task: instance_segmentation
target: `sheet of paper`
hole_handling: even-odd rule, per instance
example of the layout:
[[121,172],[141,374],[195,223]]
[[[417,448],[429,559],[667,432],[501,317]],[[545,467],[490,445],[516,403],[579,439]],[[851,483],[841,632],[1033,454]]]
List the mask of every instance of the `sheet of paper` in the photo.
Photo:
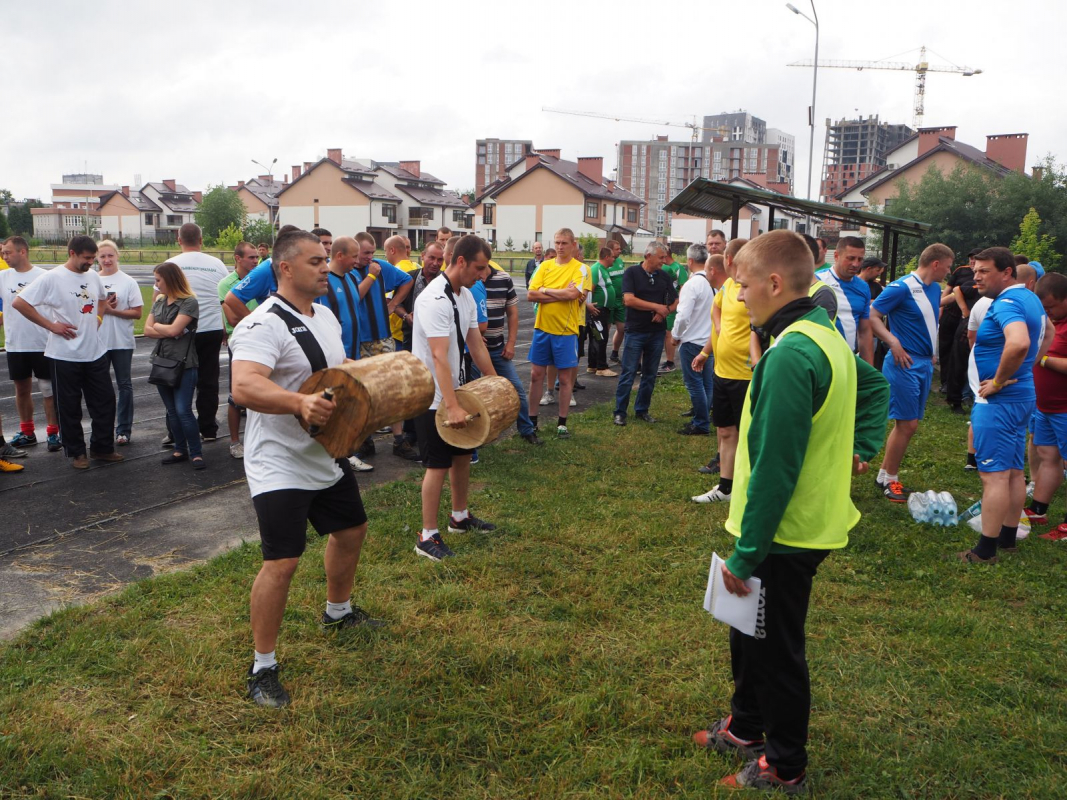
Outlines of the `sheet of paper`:
[[728,592],[723,581],[722,568],[724,562],[717,554],[713,552],[703,607],[710,614],[719,620],[750,636],[755,634],[759,607],[761,580],[754,577],[747,580],[744,584],[752,591],[743,598]]

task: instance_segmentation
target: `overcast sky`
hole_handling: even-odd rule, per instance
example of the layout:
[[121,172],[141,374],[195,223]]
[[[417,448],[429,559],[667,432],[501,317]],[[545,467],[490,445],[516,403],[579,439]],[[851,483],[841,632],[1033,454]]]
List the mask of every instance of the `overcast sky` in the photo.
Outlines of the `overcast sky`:
[[[797,137],[797,196],[805,195],[812,71],[785,65],[814,55],[814,27],[776,0],[742,3],[707,0],[641,2],[408,0],[404,2],[186,2],[175,4],[58,0],[45,4],[8,2],[0,19],[7,69],[4,124],[0,128],[0,186],[22,197],[49,198],[49,185],[66,172],[96,172],[115,185],[174,178],[194,190],[260,174],[250,160],[277,161],[276,176],[339,145],[346,157],[421,161],[424,168],[460,190],[474,185],[475,139],[489,137],[530,139],[540,148],[561,148],[563,158],[602,155],[606,172],[615,163],[615,144],[622,139],[689,138],[686,129],[543,113],[542,106],[684,122],[697,115],[745,109]],[[1028,166],[1050,152],[1067,159],[1067,105],[1061,101],[1066,4],[1055,1],[973,2],[815,0],[821,26],[820,58],[915,61],[920,44],[932,49],[929,61],[982,68],[982,76],[929,75],[925,125],[958,125],[957,139],[984,148],[986,134],[1028,132]],[[877,114],[885,121],[912,123],[914,73],[825,69],[819,71],[815,164],[819,173],[824,119]],[[793,1],[810,16],[809,0]]]

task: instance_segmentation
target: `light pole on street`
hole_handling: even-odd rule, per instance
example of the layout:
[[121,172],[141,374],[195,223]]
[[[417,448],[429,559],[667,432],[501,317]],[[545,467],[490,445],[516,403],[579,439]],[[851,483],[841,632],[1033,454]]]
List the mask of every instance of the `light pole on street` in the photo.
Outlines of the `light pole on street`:
[[[274,157],[269,168],[252,158],[252,163],[258,166],[266,171],[270,179],[271,189],[273,189],[273,169],[278,159]],[[275,241],[275,225],[274,212],[268,204],[268,213],[272,234],[272,246]]]
[[[813,64],[813,86],[812,103],[809,112],[810,135],[809,142],[809,155],[808,176],[807,199],[812,200],[812,178],[816,99],[819,40],[819,25],[817,13],[814,4],[814,0],[810,0],[812,9],[813,19],[802,12],[791,3],[786,4],[788,9],[810,22],[815,28],[815,56]],[[809,214],[808,233],[811,236],[812,228],[812,219]]]

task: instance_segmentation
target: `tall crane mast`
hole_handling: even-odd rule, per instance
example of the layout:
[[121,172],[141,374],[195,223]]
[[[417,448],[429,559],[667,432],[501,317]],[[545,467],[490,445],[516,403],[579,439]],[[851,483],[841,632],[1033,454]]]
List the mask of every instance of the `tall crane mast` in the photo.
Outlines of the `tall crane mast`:
[[[982,70],[969,67],[930,65],[926,58],[927,49],[924,44],[920,49],[919,61],[915,63],[876,61],[822,60],[818,61],[818,67],[862,70],[869,69],[905,71],[912,71],[916,74],[913,122],[913,127],[917,129],[922,127],[925,107],[925,93],[926,77],[929,72],[953,73],[968,77],[981,74]],[[815,63],[811,58],[787,64],[792,67],[813,67]]]

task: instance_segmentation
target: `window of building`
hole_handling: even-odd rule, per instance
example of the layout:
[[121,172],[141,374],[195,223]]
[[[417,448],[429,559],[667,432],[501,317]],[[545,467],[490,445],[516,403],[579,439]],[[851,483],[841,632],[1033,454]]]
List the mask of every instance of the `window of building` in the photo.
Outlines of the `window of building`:
[[396,214],[397,208],[395,204],[383,204],[382,209],[382,216],[391,224],[395,224],[397,220]]
[[452,218],[453,223],[462,223],[466,216],[465,211],[461,209],[453,209]]
[[182,219],[181,215],[167,215],[167,225],[171,226],[182,225]]
[[587,219],[596,219],[598,215],[599,204],[595,202],[587,202],[586,205],[585,215]]
[[637,223],[637,210],[634,208],[627,208],[627,221],[630,223]]
[[145,221],[144,219],[145,224],[150,226],[153,225],[153,214],[149,213],[150,214],[145,214]]
[[489,204],[485,204],[483,211],[483,224],[488,225],[493,225],[494,206]]
[[434,219],[434,209],[431,207],[420,207],[414,206],[409,209],[409,224],[427,224]]

